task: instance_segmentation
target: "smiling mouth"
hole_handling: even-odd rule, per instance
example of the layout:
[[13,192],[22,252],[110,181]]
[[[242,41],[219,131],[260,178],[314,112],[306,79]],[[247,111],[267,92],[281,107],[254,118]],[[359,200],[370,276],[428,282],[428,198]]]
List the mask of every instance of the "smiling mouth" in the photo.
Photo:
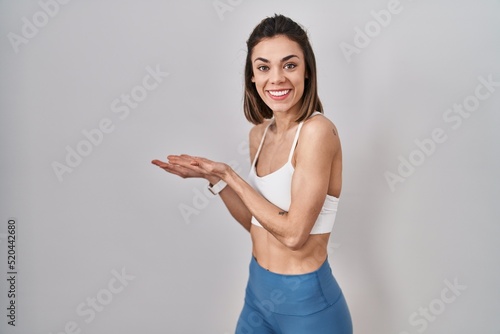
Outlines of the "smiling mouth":
[[270,96],[275,99],[280,99],[284,98],[290,93],[291,89],[286,89],[284,90],[269,90],[267,91]]
[[287,90],[271,91],[272,90],[267,91],[273,96],[278,97],[283,96],[289,93],[290,91],[289,89]]

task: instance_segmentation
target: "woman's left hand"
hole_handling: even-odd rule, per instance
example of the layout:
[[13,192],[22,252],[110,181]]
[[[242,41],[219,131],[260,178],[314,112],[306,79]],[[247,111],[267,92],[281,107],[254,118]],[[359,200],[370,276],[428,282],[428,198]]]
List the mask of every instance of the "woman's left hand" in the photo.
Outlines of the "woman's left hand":
[[199,171],[207,175],[211,175],[216,176],[222,179],[226,178],[231,170],[230,166],[224,163],[211,161],[211,160],[201,157],[189,157],[193,160],[190,163],[190,165],[198,167]]

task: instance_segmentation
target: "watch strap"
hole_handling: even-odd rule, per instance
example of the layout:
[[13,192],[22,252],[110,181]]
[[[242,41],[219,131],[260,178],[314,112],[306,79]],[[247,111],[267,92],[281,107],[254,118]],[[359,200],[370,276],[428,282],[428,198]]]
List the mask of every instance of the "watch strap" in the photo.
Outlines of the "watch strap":
[[209,191],[214,195],[216,195],[220,193],[227,185],[227,184],[225,181],[221,180],[216,183],[216,184],[212,186],[209,183],[208,187]]

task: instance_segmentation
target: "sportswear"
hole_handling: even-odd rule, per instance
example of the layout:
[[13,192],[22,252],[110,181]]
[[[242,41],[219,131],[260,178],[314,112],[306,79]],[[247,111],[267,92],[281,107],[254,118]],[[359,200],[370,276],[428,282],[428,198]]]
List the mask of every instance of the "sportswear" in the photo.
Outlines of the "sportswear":
[[[252,164],[248,178],[248,183],[263,196],[269,201],[288,213],[291,202],[291,186],[294,169],[292,163],[292,159],[299,137],[301,129],[303,125],[303,121],[299,123],[287,162],[279,169],[269,174],[262,176],[257,176],[256,164],[266,136],[269,126],[275,121],[271,121],[265,130],[258,149]],[[323,206],[313,227],[310,234],[316,234],[331,233],[336,216],[339,198],[326,194],[326,197]],[[262,227],[255,217],[252,217],[251,224]],[[311,117],[320,114],[319,112],[314,112]]]
[[236,334],[353,334],[353,329],[351,315],[342,291],[333,275],[327,258],[317,271],[303,274],[287,275],[271,272],[259,265],[256,258],[252,257],[249,270],[249,278],[246,290],[244,306],[237,323]]

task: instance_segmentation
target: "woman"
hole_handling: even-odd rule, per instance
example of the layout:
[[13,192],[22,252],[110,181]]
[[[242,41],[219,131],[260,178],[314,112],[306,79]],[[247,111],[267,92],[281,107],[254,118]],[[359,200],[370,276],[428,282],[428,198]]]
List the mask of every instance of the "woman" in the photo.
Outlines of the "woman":
[[315,58],[306,33],[297,23],[280,14],[262,21],[254,30],[247,41],[248,51],[245,68],[245,89],[244,110],[246,118],[255,125],[250,132],[250,151],[252,166],[247,182],[226,164],[188,155],[168,155],[168,163],[154,159],[153,163],[168,172],[185,178],[192,177],[204,178],[209,181],[209,189],[215,194],[219,194],[233,217],[250,233],[253,247],[244,307],[238,321],[236,333],[267,333],[352,334],[352,325],[349,311],[341,290],[332,275],[327,258],[327,245],[333,226],[341,188],[342,158],[340,141],[334,124],[324,116],[321,103],[318,96]]

